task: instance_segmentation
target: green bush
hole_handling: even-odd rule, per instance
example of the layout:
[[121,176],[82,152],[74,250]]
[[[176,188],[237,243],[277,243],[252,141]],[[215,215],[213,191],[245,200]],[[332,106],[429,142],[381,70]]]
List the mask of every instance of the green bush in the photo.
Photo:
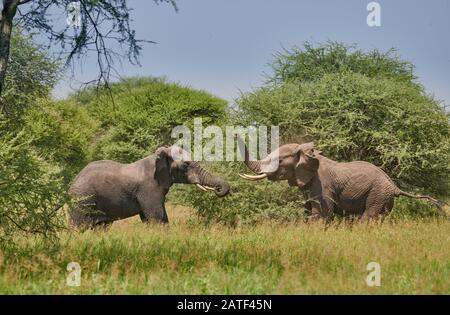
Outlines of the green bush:
[[129,162],[134,161],[154,152],[159,146],[172,144],[175,140],[171,138],[172,128],[179,125],[193,126],[193,118],[202,117],[205,124],[218,123],[225,118],[227,102],[208,93],[196,90],[174,83],[170,83],[160,78],[128,78],[111,86],[111,93],[101,90],[99,94],[94,88],[79,92],[72,97],[75,102],[87,108],[90,114],[100,121],[103,133],[95,144],[93,159],[111,159],[123,162]]
[[55,166],[59,167],[61,171],[61,175],[67,184],[91,159],[91,144],[95,139],[95,135],[100,132],[99,127],[99,122],[92,118],[85,109],[69,101],[55,101],[43,99],[36,102],[36,104],[27,111],[24,116],[24,131],[29,140],[30,146],[41,158]]
[[15,28],[11,38],[10,62],[9,62],[5,80],[5,89],[2,94],[3,102],[8,105],[4,108],[6,116],[17,122],[21,120],[24,110],[33,105],[36,98],[47,97],[53,87],[61,76],[61,69],[60,64],[53,59],[43,47],[34,43],[32,36],[22,33],[21,28]]
[[42,48],[32,42],[32,38],[19,32],[14,33],[12,39],[11,59],[6,78],[6,88],[2,97],[7,105],[0,115],[0,245],[2,249],[16,247],[18,239],[33,237],[48,240],[56,240],[58,232],[64,225],[64,213],[61,208],[66,204],[71,202],[67,193],[68,183],[72,177],[89,159],[89,145],[97,127],[95,122],[84,109],[68,102],[57,102],[50,99],[50,92],[60,75],[60,66]]
[[61,169],[48,163],[31,147],[30,142],[24,131],[17,132],[9,130],[9,122],[4,116],[0,114],[0,247],[4,249],[14,247],[16,240],[22,236],[28,237],[33,236],[51,240],[56,238],[57,233],[63,225],[62,218],[61,207],[69,201],[64,184],[59,174]]
[[301,48],[297,47],[276,54],[271,66],[272,66],[273,73],[269,76],[268,83],[281,84],[289,82],[303,82],[314,81],[329,73],[351,72],[360,74],[371,78],[382,77],[409,83],[413,83],[417,77],[413,74],[414,65],[407,61],[402,60],[397,54],[395,49],[391,49],[386,52],[382,52],[376,49],[371,51],[366,52],[358,49],[356,45],[347,45],[343,43],[331,41],[315,46],[307,42]]
[[181,204],[188,205],[194,208],[198,216],[206,223],[220,223],[231,226],[247,225],[251,225],[268,220],[273,220],[281,222],[294,221],[304,218],[303,209],[303,199],[300,197],[298,189],[290,187],[285,183],[279,183],[266,181],[255,183],[250,183],[241,179],[238,174],[245,171],[245,167],[239,162],[204,162],[203,164],[210,172],[223,178],[228,181],[231,187],[231,194],[223,198],[217,198],[214,193],[208,193],[200,191],[196,188],[189,185],[179,185],[170,192],[168,200],[176,204]]

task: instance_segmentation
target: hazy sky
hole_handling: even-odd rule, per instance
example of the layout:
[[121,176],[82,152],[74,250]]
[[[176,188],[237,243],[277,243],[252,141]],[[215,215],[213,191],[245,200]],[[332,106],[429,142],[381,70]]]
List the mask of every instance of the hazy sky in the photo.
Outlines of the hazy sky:
[[[414,63],[421,83],[438,98],[450,105],[450,0],[390,0],[378,1],[381,6],[381,27],[369,27],[366,22],[368,0],[313,0],[178,0],[179,12],[175,12],[170,5],[156,5],[151,0],[133,0],[127,2],[132,9],[133,24],[139,38],[153,40],[159,44],[145,44],[141,58],[142,67],[136,67],[125,64],[119,71],[125,76],[132,75],[167,76],[169,80],[205,90],[229,100],[236,98],[240,91],[247,91],[259,86],[264,79],[263,72],[271,72],[267,65],[275,52],[309,41],[314,43],[332,40],[358,44],[363,49],[377,48],[383,50],[396,46],[401,57]],[[92,79],[96,75],[95,60],[93,55],[83,65],[83,70],[77,71],[75,78],[82,80]],[[56,87],[55,95],[64,97],[76,83],[67,80]]]

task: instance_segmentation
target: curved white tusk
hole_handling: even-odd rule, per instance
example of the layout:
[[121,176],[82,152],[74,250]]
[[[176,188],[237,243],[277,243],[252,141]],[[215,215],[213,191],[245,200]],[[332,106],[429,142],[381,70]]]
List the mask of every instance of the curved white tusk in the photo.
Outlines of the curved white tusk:
[[197,187],[204,191],[212,190],[215,191],[215,188],[207,186],[202,185],[200,184],[196,184]]
[[196,184],[196,186],[200,189],[204,191],[207,191],[207,189],[203,186],[199,184]]
[[267,177],[267,174],[263,173],[265,174],[256,175],[240,174],[238,175],[242,178],[248,180],[255,181],[263,179]]

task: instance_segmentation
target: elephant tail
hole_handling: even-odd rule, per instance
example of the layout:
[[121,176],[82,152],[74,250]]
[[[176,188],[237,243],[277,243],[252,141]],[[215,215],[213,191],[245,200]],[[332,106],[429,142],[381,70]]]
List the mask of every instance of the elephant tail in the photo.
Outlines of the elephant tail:
[[402,191],[403,190],[398,189],[397,193],[396,191],[396,196],[404,196],[417,199],[426,199],[433,203],[433,204],[441,210],[443,210],[442,208],[446,203],[442,201],[431,197],[426,195],[416,195]]

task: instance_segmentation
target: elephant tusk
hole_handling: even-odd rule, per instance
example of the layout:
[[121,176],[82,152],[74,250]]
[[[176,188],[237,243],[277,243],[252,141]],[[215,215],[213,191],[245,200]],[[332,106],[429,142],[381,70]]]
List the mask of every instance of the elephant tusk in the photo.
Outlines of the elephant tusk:
[[196,184],[196,186],[200,189],[204,191],[207,191],[207,189],[203,186],[199,184]]
[[215,188],[207,186],[202,185],[200,184],[196,184],[196,186],[200,189],[204,191],[212,190],[215,191]]
[[267,177],[267,174],[263,173],[265,174],[256,175],[240,174],[238,175],[242,178],[247,180],[254,181],[261,180]]

